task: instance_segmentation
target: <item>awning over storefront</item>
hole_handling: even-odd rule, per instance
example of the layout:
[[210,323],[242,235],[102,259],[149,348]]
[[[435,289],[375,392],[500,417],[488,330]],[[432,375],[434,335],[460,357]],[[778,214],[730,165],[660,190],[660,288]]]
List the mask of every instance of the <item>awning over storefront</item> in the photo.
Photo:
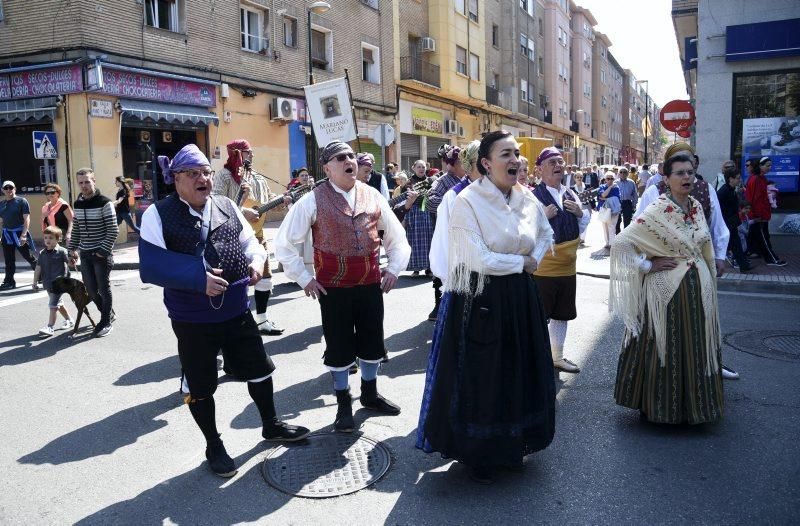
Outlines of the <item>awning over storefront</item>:
[[55,118],[56,107],[56,97],[44,97],[42,98],[28,99],[5,101],[0,102],[0,124],[51,122]]
[[189,124],[218,124],[218,116],[214,113],[197,107],[145,101],[120,99],[119,107],[122,111],[123,119],[160,121],[172,123]]

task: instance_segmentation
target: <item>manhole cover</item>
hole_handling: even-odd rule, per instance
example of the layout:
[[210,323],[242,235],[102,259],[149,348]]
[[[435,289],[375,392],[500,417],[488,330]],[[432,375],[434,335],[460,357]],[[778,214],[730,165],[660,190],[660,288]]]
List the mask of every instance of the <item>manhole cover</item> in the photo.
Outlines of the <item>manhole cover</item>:
[[800,361],[800,333],[796,332],[776,331],[738,331],[724,336],[724,342],[739,351],[762,357],[786,361]]
[[291,446],[280,446],[270,451],[262,466],[263,476],[270,485],[283,492],[293,495],[310,498],[325,498],[349,494],[365,488],[379,480],[388,470],[391,464],[391,453],[386,447],[372,439],[359,434],[324,433],[310,435],[304,443]]

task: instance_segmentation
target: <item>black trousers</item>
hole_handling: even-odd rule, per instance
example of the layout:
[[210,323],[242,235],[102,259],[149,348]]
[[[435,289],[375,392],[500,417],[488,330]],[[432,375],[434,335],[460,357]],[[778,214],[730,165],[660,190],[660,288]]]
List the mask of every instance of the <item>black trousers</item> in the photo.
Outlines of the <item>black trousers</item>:
[[779,259],[772,248],[770,238],[768,222],[754,222],[750,228],[749,240],[750,242],[749,250],[757,253],[763,258],[765,263],[774,263]]
[[634,210],[633,203],[631,200],[621,200],[621,213],[618,218],[616,226],[616,233],[619,234],[621,229],[620,226],[622,224],[626,227],[630,224]]
[[212,396],[217,388],[217,366],[216,357],[221,352],[227,369],[237,378],[243,380],[251,380],[267,376],[275,370],[274,364],[265,350],[253,316],[249,310],[243,314],[225,322],[215,323],[196,323],[172,321],[172,327],[178,341],[178,352],[183,373],[192,397],[200,399]]
[[110,314],[112,310],[112,295],[110,285],[110,273],[113,268],[113,256],[103,257],[90,252],[80,252],[81,266],[81,274],[90,299],[94,302],[101,314],[101,318],[98,326],[104,326],[110,322]]
[[16,256],[15,251],[19,251],[25,260],[30,264],[32,269],[35,270],[37,262],[36,258],[31,253],[30,247],[28,243],[18,247],[14,244],[8,244],[3,240],[2,244],[5,267],[5,277],[3,281],[5,283],[15,283],[14,277],[16,270]]
[[742,249],[741,242],[738,232],[738,226],[731,224],[729,226],[728,224],[729,236],[728,250],[732,252],[734,260],[740,268],[745,268],[749,267],[749,262],[746,255]]
[[326,287],[327,293],[319,296],[323,330],[326,346],[324,357],[324,365],[335,369],[347,367],[354,363],[356,358],[368,361],[381,360],[385,354],[383,336],[384,305],[380,283],[343,288],[337,287]]

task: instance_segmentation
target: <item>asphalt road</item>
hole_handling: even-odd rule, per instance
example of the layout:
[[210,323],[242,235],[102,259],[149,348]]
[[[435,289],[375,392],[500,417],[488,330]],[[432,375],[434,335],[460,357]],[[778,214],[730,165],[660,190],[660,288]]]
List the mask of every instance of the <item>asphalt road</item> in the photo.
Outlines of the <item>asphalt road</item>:
[[[433,303],[430,281],[403,276],[399,289],[386,296],[385,341],[391,357],[378,379],[381,392],[404,408],[398,417],[371,417],[359,410],[355,418],[363,433],[388,445],[395,460],[388,474],[373,487],[348,496],[321,500],[292,498],[267,486],[259,469],[268,447],[260,438],[260,418],[242,383],[223,382],[216,395],[218,423],[227,447],[241,468],[237,477],[226,481],[215,477],[205,466],[203,439],[177,395],[179,368],[172,334],[158,288],[141,284],[135,271],[114,272],[113,290],[118,321],[107,339],[70,339],[63,333],[44,341],[35,334],[47,318],[46,298],[23,289],[0,295],[0,420],[4,428],[0,444],[0,524],[222,524],[248,522],[275,524],[381,524],[636,523],[797,524],[800,519],[800,404],[800,348],[779,356],[765,352],[758,344],[763,338],[798,330],[799,297],[720,294],[723,332],[748,353],[726,345],[723,361],[741,372],[742,380],[726,382],[725,420],[718,424],[693,427],[654,426],[640,421],[637,413],[614,405],[612,393],[622,327],[606,313],[607,281],[579,276],[579,318],[570,324],[566,355],[581,365],[584,371],[559,383],[556,438],[549,448],[528,458],[523,473],[503,473],[491,487],[470,482],[462,466],[419,451],[413,445],[432,325],[425,319]],[[277,408],[286,420],[318,430],[329,429],[336,411],[331,382],[322,365],[320,314],[316,305],[279,274],[269,315],[287,328],[283,336],[263,339],[278,368],[275,378]]]

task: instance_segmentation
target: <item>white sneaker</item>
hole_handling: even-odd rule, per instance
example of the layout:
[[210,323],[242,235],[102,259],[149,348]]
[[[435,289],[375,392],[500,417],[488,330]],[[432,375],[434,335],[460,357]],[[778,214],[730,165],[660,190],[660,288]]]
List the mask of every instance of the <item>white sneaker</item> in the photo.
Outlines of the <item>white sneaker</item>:
[[46,326],[41,329],[38,332],[39,335],[44,337],[48,337],[53,336],[54,332],[53,327],[49,326]]
[[740,377],[738,373],[732,369],[729,368],[723,365],[722,368],[722,378],[728,380],[732,380],[739,379]]
[[99,338],[105,337],[107,335],[111,332],[113,328],[111,324],[107,324],[106,326],[102,327],[99,331],[95,331],[94,333],[94,337]]
[[74,327],[74,322],[70,319],[65,319],[61,325],[59,326],[57,330],[65,330],[70,329]]

